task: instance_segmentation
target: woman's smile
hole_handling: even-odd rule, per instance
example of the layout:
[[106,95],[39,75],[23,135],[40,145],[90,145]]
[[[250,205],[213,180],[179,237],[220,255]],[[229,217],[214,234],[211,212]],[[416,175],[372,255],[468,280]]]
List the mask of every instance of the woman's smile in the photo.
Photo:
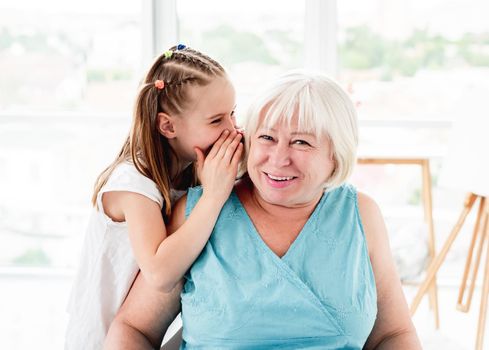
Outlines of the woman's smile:
[[284,188],[289,186],[296,182],[297,178],[296,176],[273,175],[269,173],[263,172],[265,176],[266,182],[272,187],[278,189]]

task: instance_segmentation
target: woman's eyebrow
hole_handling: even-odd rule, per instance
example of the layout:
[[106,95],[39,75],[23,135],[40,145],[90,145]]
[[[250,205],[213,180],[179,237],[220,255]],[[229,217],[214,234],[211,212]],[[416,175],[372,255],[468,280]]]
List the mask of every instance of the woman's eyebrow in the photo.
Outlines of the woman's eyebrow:
[[308,136],[315,137],[315,134],[311,132],[307,131],[295,131],[297,132],[293,132],[290,134],[295,136],[299,135],[304,136],[302,135]]

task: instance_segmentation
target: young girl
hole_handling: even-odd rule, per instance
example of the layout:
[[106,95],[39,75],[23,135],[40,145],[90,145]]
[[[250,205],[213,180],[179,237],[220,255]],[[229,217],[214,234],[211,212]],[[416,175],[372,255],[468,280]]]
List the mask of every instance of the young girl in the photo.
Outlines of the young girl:
[[[136,101],[132,127],[130,133],[116,159],[98,176],[92,200],[94,208],[85,240],[81,262],[68,307],[70,317],[66,335],[66,349],[100,349],[112,320],[127,294],[139,270],[147,281],[154,287],[164,291],[172,290],[200,253],[208,239],[222,207],[233,187],[242,150],[241,134],[236,132],[234,115],[235,101],[234,89],[221,65],[206,55],[179,44],[156,59],[145,78]],[[170,214],[172,202],[196,181],[197,175],[204,189],[204,194],[186,224],[167,238],[165,223]]]

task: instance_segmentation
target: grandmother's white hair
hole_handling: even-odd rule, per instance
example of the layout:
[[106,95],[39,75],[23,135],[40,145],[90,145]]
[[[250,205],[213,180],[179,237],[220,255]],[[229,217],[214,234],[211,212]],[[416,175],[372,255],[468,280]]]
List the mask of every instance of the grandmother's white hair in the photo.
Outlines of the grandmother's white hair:
[[270,128],[279,123],[290,125],[293,118],[297,117],[299,131],[315,134],[317,138],[326,137],[330,140],[335,164],[335,169],[325,184],[325,188],[332,189],[344,183],[350,175],[355,165],[358,140],[357,115],[352,101],[343,89],[334,81],[320,74],[302,71],[292,71],[282,76],[271,85],[259,94],[249,107],[245,122],[245,136],[246,155],[241,168],[243,174],[246,170],[247,157],[250,146],[250,140],[261,126]]

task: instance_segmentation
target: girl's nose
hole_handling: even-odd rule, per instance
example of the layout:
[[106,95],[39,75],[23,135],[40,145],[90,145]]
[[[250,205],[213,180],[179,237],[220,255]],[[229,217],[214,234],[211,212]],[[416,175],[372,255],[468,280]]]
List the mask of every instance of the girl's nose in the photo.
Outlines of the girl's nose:
[[225,128],[231,131],[237,129],[236,124],[236,120],[234,116],[230,116],[230,117],[226,119]]
[[236,118],[234,114],[230,116],[230,119],[234,129],[240,129],[239,125],[238,127],[237,125]]

